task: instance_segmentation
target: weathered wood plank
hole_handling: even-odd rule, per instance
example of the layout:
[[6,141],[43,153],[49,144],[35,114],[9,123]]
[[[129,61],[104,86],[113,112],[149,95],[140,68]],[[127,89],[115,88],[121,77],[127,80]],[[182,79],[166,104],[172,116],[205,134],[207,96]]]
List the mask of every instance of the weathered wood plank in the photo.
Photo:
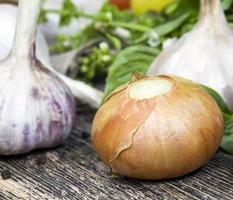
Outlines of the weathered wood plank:
[[95,111],[84,105],[79,105],[78,116],[78,125],[74,130],[72,134],[66,142],[60,147],[48,150],[43,150],[35,151],[26,155],[9,157],[1,157],[0,162],[0,171],[3,178],[0,177],[0,199],[130,199],[134,200],[139,199],[156,199],[160,200],[169,199],[189,199],[193,200],[200,199],[223,199],[229,200],[233,199],[233,157],[220,152],[202,168],[184,177],[176,179],[161,181],[142,181],[125,178],[113,178],[109,170],[99,159],[93,150],[89,138],[90,134],[91,122]]

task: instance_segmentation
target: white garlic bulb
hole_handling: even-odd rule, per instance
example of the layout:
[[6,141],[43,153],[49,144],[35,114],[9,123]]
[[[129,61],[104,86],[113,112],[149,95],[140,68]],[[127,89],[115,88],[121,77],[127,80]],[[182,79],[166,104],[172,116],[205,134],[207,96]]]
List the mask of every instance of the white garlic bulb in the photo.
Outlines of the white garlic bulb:
[[[74,80],[53,70],[52,68],[53,64],[50,59],[48,48],[46,41],[42,33],[39,28],[37,32],[36,43],[36,54],[38,58],[42,63],[48,67],[62,79],[67,85],[71,90],[74,96],[82,101],[87,103],[93,107],[98,108],[102,101],[103,92],[96,89],[80,81]],[[14,32],[16,23],[17,13],[17,7],[11,4],[0,4],[0,25],[1,29],[0,34],[0,59],[5,58],[9,53],[11,49],[13,42]]]
[[186,34],[173,45],[169,48],[165,49],[149,68],[148,74],[169,74],[181,76],[202,84],[209,86],[219,92],[230,108],[233,108],[233,35],[231,30],[228,25],[221,6],[220,0],[201,0],[201,7],[199,21],[192,31]]
[[40,9],[40,0],[19,0],[19,11],[17,19],[17,26],[12,50],[8,57],[0,62],[0,75],[1,73],[0,85],[0,154],[5,155],[18,154],[27,152],[37,148],[44,148],[56,146],[66,139],[70,133],[75,119],[75,112],[76,108],[74,99],[70,91],[63,81],[55,74],[42,64],[35,56],[35,40],[37,21]]

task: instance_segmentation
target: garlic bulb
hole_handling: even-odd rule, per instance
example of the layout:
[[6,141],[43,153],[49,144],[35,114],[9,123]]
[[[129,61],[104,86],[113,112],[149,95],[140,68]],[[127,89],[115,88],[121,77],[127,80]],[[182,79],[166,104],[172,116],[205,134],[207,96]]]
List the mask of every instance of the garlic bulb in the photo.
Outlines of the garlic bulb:
[[172,178],[184,175],[200,167],[204,164],[214,155],[220,144],[223,132],[223,121],[221,112],[215,101],[204,90],[200,85],[179,77],[169,76],[158,76],[152,77],[139,78],[128,83],[115,90],[105,101],[98,111],[94,119],[92,130],[92,140],[94,148],[104,163],[111,167],[112,171],[121,175],[141,179],[155,179]]
[[66,139],[70,133],[75,119],[75,101],[70,91],[61,79],[51,71],[44,66],[35,56],[35,40],[37,21],[40,9],[40,0],[19,0],[19,11],[17,21],[16,31],[12,50],[8,57],[0,62],[0,75],[1,73],[0,85],[0,154],[7,155],[24,153],[37,148],[44,148],[56,146]]
[[[71,90],[74,96],[79,99],[89,104],[93,107],[98,108],[102,101],[103,92],[96,89],[80,81],[74,80],[68,77],[57,72],[52,69],[53,63],[51,63],[47,44],[44,37],[40,29],[37,31],[36,46],[36,54],[38,58],[42,63],[48,67],[62,79],[67,85]],[[17,15],[17,7],[13,5],[9,4],[0,4],[0,25],[1,29],[0,34],[0,59],[5,58],[9,53],[12,46],[13,40],[16,21]]]
[[178,75],[208,86],[219,92],[230,108],[233,108],[233,35],[231,30],[228,26],[227,22],[221,7],[220,0],[201,0],[201,7],[199,21],[192,31],[186,34],[171,47],[164,50],[161,54],[150,67],[147,74],[167,74]]

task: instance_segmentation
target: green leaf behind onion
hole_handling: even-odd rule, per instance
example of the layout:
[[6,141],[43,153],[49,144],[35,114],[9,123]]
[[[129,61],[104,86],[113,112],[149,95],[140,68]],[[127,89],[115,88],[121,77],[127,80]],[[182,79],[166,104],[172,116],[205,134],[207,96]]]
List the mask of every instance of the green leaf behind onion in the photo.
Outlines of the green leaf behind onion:
[[217,92],[210,88],[205,86],[203,86],[208,93],[213,97],[219,106],[222,112],[224,120],[224,135],[221,144],[221,148],[228,153],[229,153],[233,154],[233,112],[231,111],[230,110],[226,104],[223,99]]
[[109,95],[112,91],[121,85],[127,82],[131,79],[131,73],[136,72],[144,74],[153,60],[155,56],[159,54],[159,50],[158,50],[154,48],[142,45],[136,45],[125,49],[118,54],[113,64],[110,66],[107,79],[106,82],[105,93],[105,97]]

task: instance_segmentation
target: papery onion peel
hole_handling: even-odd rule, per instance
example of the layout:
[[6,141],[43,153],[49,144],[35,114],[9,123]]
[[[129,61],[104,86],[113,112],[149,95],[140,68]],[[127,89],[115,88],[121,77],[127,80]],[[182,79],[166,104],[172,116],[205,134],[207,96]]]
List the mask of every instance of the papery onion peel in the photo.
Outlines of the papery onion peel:
[[133,80],[115,90],[105,101],[98,111],[93,122],[92,133],[92,140],[94,148],[104,163],[111,167],[112,171],[124,176],[141,179],[159,179],[179,177],[197,169],[207,162],[214,155],[220,144],[223,132],[223,120],[220,109],[212,97],[208,95],[200,85],[188,80],[179,77],[162,75],[153,77],[137,77]]

